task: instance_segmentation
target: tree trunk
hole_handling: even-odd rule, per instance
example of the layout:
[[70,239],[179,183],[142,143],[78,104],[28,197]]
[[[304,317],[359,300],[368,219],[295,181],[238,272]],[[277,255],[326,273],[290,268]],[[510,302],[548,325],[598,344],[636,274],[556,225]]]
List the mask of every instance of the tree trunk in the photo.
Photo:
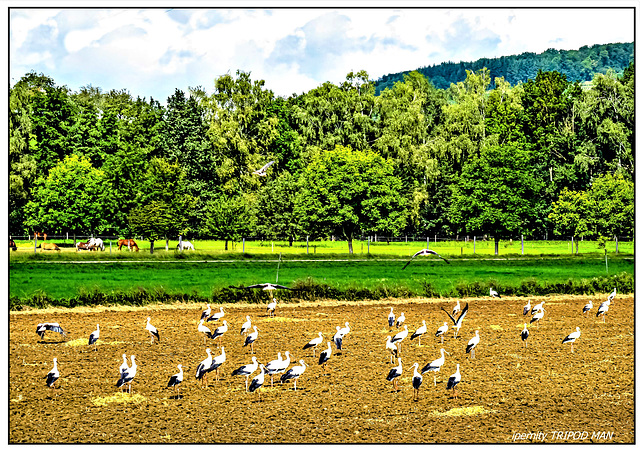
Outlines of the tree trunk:
[[228,241],[230,240],[226,239],[225,242],[225,251],[229,250],[228,249]]
[[289,240],[289,246],[292,247],[293,243],[293,237],[290,237]]
[[150,254],[153,254],[154,250],[154,240],[150,240]]
[[350,236],[348,236],[348,244],[349,254],[353,254],[353,248],[352,237]]
[[575,249],[575,255],[579,255],[578,254],[579,241],[576,240],[575,243],[576,248]]
[[495,250],[494,253],[496,256],[499,255],[499,237],[496,236],[494,239],[495,246]]

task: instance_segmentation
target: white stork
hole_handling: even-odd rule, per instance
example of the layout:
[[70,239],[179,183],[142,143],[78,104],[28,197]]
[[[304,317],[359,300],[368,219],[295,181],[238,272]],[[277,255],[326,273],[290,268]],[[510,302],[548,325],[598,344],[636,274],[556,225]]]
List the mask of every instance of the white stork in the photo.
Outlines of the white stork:
[[389,326],[390,328],[394,326],[395,320],[395,316],[393,312],[393,307],[390,308],[390,312],[388,315],[388,320]]
[[575,341],[579,338],[581,334],[580,329],[579,327],[576,327],[576,331],[571,333],[565,337],[562,341],[562,344],[569,343],[571,344],[571,353],[573,353],[573,345]]
[[456,372],[449,377],[447,385],[447,390],[453,390],[453,398],[456,399],[458,398],[457,393],[457,385],[461,382],[460,366],[461,365],[457,364]]
[[254,351],[254,342],[257,340],[258,336],[258,331],[257,326],[253,326],[254,331],[246,336],[245,341],[243,346],[247,346],[250,345],[251,347],[251,352],[253,355]]
[[386,347],[386,349],[390,351],[391,357],[390,363],[394,363],[395,361],[395,357],[398,357],[398,352],[397,347],[393,344],[391,340],[391,336],[387,336]]
[[531,308],[531,302],[532,301],[528,300],[526,305],[524,306],[523,311],[523,315],[525,316],[530,312]]
[[544,301],[542,301],[534,306],[531,311],[531,315],[534,315],[539,311],[543,309]]
[[147,317],[147,322],[145,328],[150,333],[151,339],[151,344],[153,344],[155,338],[159,341],[158,342],[160,341],[159,337],[159,333],[156,327],[150,324],[150,317]]
[[222,364],[226,361],[226,356],[224,348],[222,345],[221,350],[221,354],[213,358],[210,370],[215,370],[216,372],[216,382],[218,381],[219,373],[219,369]]
[[425,334],[427,331],[426,323],[424,319],[422,321],[422,326],[418,327],[415,332],[411,335],[410,339],[413,340],[417,337],[419,340],[419,347],[421,344],[421,336]]
[[395,367],[390,370],[388,375],[386,380],[394,382],[393,383],[394,389],[397,393],[398,391],[397,379],[401,377],[403,370],[402,368],[401,357],[398,357],[398,366]]
[[423,367],[420,373],[423,374],[430,371],[434,372],[434,387],[436,384],[436,373],[440,371],[440,368],[444,365],[445,359],[444,353],[450,354],[441,347],[441,357],[434,360],[429,363]]
[[46,384],[52,391],[55,390],[55,384],[59,377],[60,376],[59,371],[57,365],[57,359],[55,356],[53,359],[53,367],[46,376],[45,378],[46,380]]
[[214,313],[207,317],[206,322],[217,321],[221,319],[225,315],[222,305],[219,312]]
[[448,330],[448,326],[447,322],[444,322],[442,326],[436,331],[435,336],[441,338],[441,345],[443,342],[443,338],[446,333]]
[[327,349],[326,349],[320,353],[319,360],[319,365],[322,365],[324,370],[326,371],[326,365],[331,356],[331,351],[332,353],[331,346],[331,342],[327,340]]
[[527,342],[529,335],[529,331],[527,328],[526,322],[524,325],[524,329],[521,332],[521,338],[524,343],[525,347],[526,349],[527,347]]
[[97,324],[96,329],[96,330],[92,332],[90,336],[89,335],[88,345],[94,345],[94,350],[98,351],[97,350],[97,344],[96,344],[98,340],[100,335],[100,331],[99,324]]
[[275,297],[274,297],[271,302],[267,305],[267,313],[269,317],[274,317],[277,304],[277,301]]
[[[119,370],[120,378],[123,378],[126,372],[128,371],[129,367],[128,363],[127,362],[126,354],[124,354],[122,355],[123,359],[123,363],[120,365]],[[122,392],[122,387],[121,390]]]
[[59,323],[52,323],[49,322],[45,323],[41,323],[37,325],[36,329],[36,333],[40,336],[41,340],[44,340],[44,335],[47,330],[56,332],[65,337],[67,332],[61,327]]
[[475,330],[475,336],[471,338],[468,342],[466,349],[466,353],[471,353],[471,358],[475,358],[475,350],[480,340],[479,334],[479,330]]
[[589,300],[585,305],[582,310],[582,313],[588,315],[592,308],[593,308],[593,304],[592,300]]
[[203,333],[203,344],[205,344],[207,338],[212,338],[212,334],[210,329],[206,326],[204,324],[205,319],[201,319],[197,328],[200,333]]
[[170,388],[169,387],[173,388],[175,394],[177,388],[177,397],[179,398],[180,389],[179,385],[182,383],[183,379],[183,372],[182,365],[178,363],[177,367],[179,370],[179,372],[170,377],[169,382],[168,380],[167,388]]
[[398,328],[405,322],[405,315],[403,311],[401,314],[396,320],[395,326]]
[[468,311],[468,303],[466,303],[465,307],[460,314],[457,319],[450,314],[442,307],[441,308],[449,317],[453,323],[452,326],[457,330],[454,334],[454,339],[457,338],[457,335],[464,319]]
[[300,365],[294,366],[281,376],[281,382],[283,383],[289,379],[293,379],[294,383],[294,391],[297,391],[297,380],[304,372],[306,368],[306,364],[305,364],[303,359],[299,360]]
[[318,332],[318,337],[316,337],[310,340],[307,344],[303,346],[303,350],[305,350],[309,348],[313,348],[313,356],[315,359],[315,355],[316,347],[323,342],[323,337],[322,332]]
[[246,334],[251,327],[252,323],[251,322],[250,316],[247,315],[246,318],[246,322],[243,323],[241,328],[240,333],[242,335]]
[[422,383],[423,379],[422,375],[418,372],[418,369],[419,365],[416,361],[412,367],[414,371],[413,374],[412,380],[412,384],[414,391],[414,400],[418,401],[419,397],[419,389]]
[[398,353],[400,353],[401,349],[401,343],[408,335],[408,328],[406,324],[404,326],[404,330],[402,330],[395,335],[393,337],[391,340],[392,344],[396,345],[398,349]]
[[216,329],[213,333],[211,337],[212,341],[218,338],[219,344],[217,345],[221,346],[221,339],[223,335],[227,332],[228,328],[227,322],[228,321],[224,320],[222,325],[217,328]]
[[612,302],[615,297],[617,293],[617,288],[614,288],[614,289],[610,295],[608,296],[607,300],[610,302]]
[[266,171],[271,165],[275,163],[275,161],[270,161],[261,168],[257,170],[251,173],[259,176],[262,177],[266,176]]
[[278,353],[278,359],[270,361],[265,367],[265,370],[271,378],[271,386],[273,386],[273,376],[284,372],[289,365],[290,361],[289,351],[285,351],[286,359],[282,359],[280,353]]
[[201,317],[200,319],[203,320],[208,318],[211,312],[211,307],[209,303],[207,303],[207,308],[202,312]]
[[[257,390],[263,386],[264,382],[265,373],[265,369],[264,365],[260,364],[259,366],[260,366],[261,371],[252,381],[248,388],[248,392],[253,392]],[[259,392],[259,399],[261,402],[261,395]]]
[[207,376],[208,372],[211,370],[212,360],[211,350],[208,348],[205,350],[207,354],[207,358],[201,361],[197,367],[195,376],[197,380],[203,380],[205,387],[208,387],[208,383]]
[[603,317],[603,322],[606,322],[606,313],[609,311],[610,301],[608,300],[601,303],[596,313],[596,317],[599,317],[601,314]]
[[234,370],[231,375],[245,376],[246,380],[245,381],[245,389],[248,393],[248,378],[251,374],[257,370],[259,364],[255,356],[252,356],[252,363],[244,365]]
[[342,345],[343,337],[341,334],[341,330],[340,326],[336,326],[336,332],[332,338],[337,350],[342,350]]
[[445,261],[448,265],[449,264],[451,263],[446,259],[441,256],[436,252],[432,250],[426,249],[422,249],[414,254],[408,262],[406,263],[402,269],[403,270],[410,264],[415,257],[419,256],[423,256],[434,255]]
[[538,322],[543,318],[545,313],[544,308],[542,308],[536,312],[533,316],[530,322],[530,324],[533,324],[534,322]]
[[456,302],[456,307],[455,305],[452,311],[452,316],[456,316],[460,311],[461,309],[460,302],[458,299]]
[[489,296],[493,298],[498,297],[496,298],[501,298],[500,294],[495,290],[491,287],[490,286]]
[[127,383],[128,387],[128,391],[130,395],[132,390],[131,391],[132,382],[137,372],[137,365],[135,361],[135,355],[131,355],[131,366],[121,375],[120,379],[116,382],[116,387],[120,388]]

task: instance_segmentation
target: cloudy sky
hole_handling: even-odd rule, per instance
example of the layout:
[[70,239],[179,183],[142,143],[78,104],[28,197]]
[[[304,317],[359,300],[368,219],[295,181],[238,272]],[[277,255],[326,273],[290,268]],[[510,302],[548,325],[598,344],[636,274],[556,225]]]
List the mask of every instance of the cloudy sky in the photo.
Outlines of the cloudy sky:
[[88,84],[104,89],[127,89],[132,95],[156,99],[163,103],[176,90],[200,85],[211,93],[215,77],[240,70],[251,72],[253,80],[264,79],[267,88],[282,96],[309,91],[326,81],[341,83],[349,71],[366,70],[372,80],[391,73],[449,61],[466,61],[529,52],[541,52],[549,48],[574,49],[587,45],[634,41],[634,10],[627,8],[518,9],[498,8],[471,9],[401,8],[310,9],[296,8],[250,9],[186,9],[172,8],[126,9],[45,9],[37,8],[9,9],[9,77],[12,85],[31,70],[51,76],[58,85],[66,85],[74,91]]

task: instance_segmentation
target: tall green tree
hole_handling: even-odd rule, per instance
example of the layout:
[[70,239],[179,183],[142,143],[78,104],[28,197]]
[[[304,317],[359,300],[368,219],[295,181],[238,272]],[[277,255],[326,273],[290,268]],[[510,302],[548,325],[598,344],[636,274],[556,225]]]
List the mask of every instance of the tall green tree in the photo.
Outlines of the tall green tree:
[[302,231],[299,217],[296,210],[297,195],[300,189],[297,178],[287,172],[283,172],[274,180],[261,188],[254,208],[255,230],[259,235],[267,237],[286,237],[291,247],[294,240],[301,235]]
[[314,235],[341,235],[347,238],[349,253],[353,254],[353,239],[360,233],[386,232],[392,235],[397,234],[406,226],[406,211],[404,207],[404,200],[400,195],[401,181],[393,175],[393,164],[372,151],[354,151],[347,147],[337,146],[334,150],[318,154],[307,167],[302,176],[300,199],[297,204],[304,230]]
[[215,198],[209,201],[206,209],[207,215],[205,225],[205,231],[212,236],[217,239],[225,241],[225,250],[228,250],[228,241],[237,241],[250,230],[249,205],[245,199],[241,196],[237,196],[231,197],[224,193],[221,193]]
[[634,189],[634,183],[626,179],[620,174],[613,175],[606,174],[596,178],[587,193],[592,209],[595,234],[607,237],[620,236],[633,236],[635,228],[634,213],[635,202]]
[[[590,202],[590,200],[586,193],[582,191],[571,191],[565,187],[560,194],[559,199],[552,204],[552,209],[549,218],[554,226],[554,232],[557,234],[570,235],[571,237],[584,236],[591,236],[594,232],[594,225],[592,215],[593,206]],[[576,244],[575,254],[578,254],[578,248],[579,240]]]

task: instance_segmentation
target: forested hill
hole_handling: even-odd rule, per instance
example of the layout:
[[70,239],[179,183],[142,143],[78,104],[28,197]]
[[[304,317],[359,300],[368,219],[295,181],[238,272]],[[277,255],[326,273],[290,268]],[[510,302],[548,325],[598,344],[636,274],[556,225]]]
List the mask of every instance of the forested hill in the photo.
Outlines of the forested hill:
[[[538,71],[556,71],[566,75],[569,81],[591,81],[595,73],[606,73],[608,69],[612,69],[617,73],[622,73],[634,59],[634,43],[616,43],[582,47],[578,50],[563,50],[549,49],[540,54],[528,52],[517,55],[480,59],[474,62],[448,62],[416,69],[430,80],[436,88],[445,89],[452,83],[463,82],[466,78],[466,70],[478,71],[487,68],[493,78],[502,77],[512,85],[534,79]],[[402,80],[410,71],[385,75],[376,81],[376,94]]]

